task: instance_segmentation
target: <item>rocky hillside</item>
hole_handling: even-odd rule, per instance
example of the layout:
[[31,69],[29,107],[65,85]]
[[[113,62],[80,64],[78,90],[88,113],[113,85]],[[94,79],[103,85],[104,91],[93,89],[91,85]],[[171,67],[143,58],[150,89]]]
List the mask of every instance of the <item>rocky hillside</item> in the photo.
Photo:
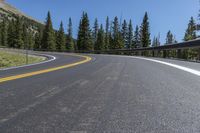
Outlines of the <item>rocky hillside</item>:
[[13,18],[15,16],[19,16],[24,17],[32,21],[35,21],[37,23],[43,24],[43,23],[37,20],[36,20],[29,16],[23,13],[14,7],[5,2],[5,0],[0,0],[0,16],[1,18],[6,17]]

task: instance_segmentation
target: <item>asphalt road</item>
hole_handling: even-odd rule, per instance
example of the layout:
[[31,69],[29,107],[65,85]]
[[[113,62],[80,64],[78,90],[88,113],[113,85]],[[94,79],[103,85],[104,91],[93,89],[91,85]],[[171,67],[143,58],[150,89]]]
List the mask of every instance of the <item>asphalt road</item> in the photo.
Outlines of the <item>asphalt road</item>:
[[[200,133],[200,77],[191,73],[162,64],[146,60],[128,57],[97,55],[87,55],[93,58],[90,62],[69,68],[59,70],[15,80],[0,83],[0,133],[91,133],[119,133],[178,133]],[[84,59],[80,57],[71,56],[64,54],[50,53],[58,58],[54,61],[39,65],[15,69],[4,71],[0,71],[0,78],[47,69],[77,62]],[[165,59],[155,59],[187,67],[196,70],[200,70],[200,64],[196,63]]]

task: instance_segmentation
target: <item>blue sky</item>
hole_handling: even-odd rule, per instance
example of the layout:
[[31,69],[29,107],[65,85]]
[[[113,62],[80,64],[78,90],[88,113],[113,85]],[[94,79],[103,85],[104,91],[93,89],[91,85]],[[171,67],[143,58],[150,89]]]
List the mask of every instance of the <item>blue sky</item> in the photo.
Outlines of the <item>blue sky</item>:
[[90,21],[92,26],[96,16],[100,23],[105,24],[105,19],[108,15],[112,20],[116,16],[121,16],[125,19],[132,19],[134,27],[135,26],[140,24],[146,10],[149,14],[150,20],[151,29],[150,27],[151,33],[151,37],[160,33],[161,37],[161,42],[164,43],[167,31],[170,30],[175,34],[178,41],[181,41],[182,39],[189,20],[192,15],[197,21],[197,15],[200,8],[199,0],[8,0],[6,1],[22,11],[28,15],[33,17],[41,21],[45,20],[48,10],[50,10],[52,15],[53,23],[55,28],[58,28],[61,20],[63,21],[66,27],[69,17],[72,17],[73,21],[74,29],[74,35],[76,38],[78,24],[83,10],[89,13]]

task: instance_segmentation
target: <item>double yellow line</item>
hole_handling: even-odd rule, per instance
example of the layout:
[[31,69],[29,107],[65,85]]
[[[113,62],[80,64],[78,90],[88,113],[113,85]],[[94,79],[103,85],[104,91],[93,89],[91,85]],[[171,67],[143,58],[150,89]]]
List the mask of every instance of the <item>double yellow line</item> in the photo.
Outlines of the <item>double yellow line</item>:
[[92,60],[92,58],[88,56],[78,55],[71,55],[74,56],[80,57],[84,58],[84,60],[74,63],[61,66],[47,69],[36,71],[28,73],[16,75],[15,76],[11,76],[2,78],[0,78],[0,83],[6,82],[9,81],[23,78],[37,75],[46,73],[55,71],[68,68],[76,66],[82,64],[86,63]]

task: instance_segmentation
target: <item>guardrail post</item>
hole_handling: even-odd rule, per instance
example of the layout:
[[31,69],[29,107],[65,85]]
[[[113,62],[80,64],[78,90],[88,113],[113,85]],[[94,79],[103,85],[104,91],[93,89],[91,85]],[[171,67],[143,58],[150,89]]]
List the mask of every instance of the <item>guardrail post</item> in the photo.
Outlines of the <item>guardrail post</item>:
[[200,48],[198,48],[198,60],[200,60]]
[[177,52],[177,58],[181,58],[181,49],[178,49]]
[[166,50],[166,58],[169,58],[169,50]]
[[153,49],[152,54],[152,56],[155,57],[155,51]]
[[142,56],[142,51],[139,51],[139,56]]
[[165,50],[163,50],[163,58],[166,58],[167,51]]
[[155,55],[157,57],[159,57],[159,51],[157,49]]

